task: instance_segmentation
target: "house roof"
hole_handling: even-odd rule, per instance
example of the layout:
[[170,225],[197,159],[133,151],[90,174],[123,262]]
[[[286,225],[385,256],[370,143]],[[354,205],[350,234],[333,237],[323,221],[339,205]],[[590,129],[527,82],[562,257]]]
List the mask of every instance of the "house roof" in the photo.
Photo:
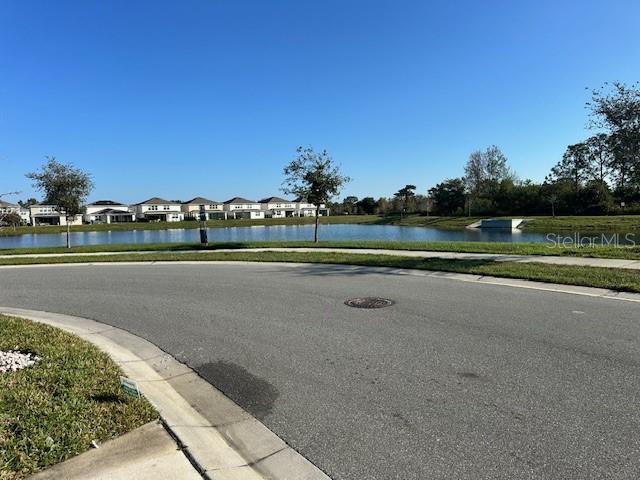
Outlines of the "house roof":
[[206,204],[220,204],[221,202],[216,201],[212,200],[202,197],[196,197],[192,199],[181,203],[184,205],[199,204],[197,205]]
[[283,199],[279,197],[270,197],[260,200],[259,203],[293,203],[289,200]]
[[109,208],[105,208],[107,209],[100,210],[93,213],[93,215],[112,214],[122,214],[133,215],[133,213],[127,210],[122,210]]
[[113,206],[124,205],[123,203],[110,200],[98,200],[87,205],[100,206]]
[[18,205],[16,204],[11,203],[0,200],[0,207],[18,207]]
[[135,205],[158,205],[162,204],[169,205],[180,205],[180,203],[175,202],[166,200],[158,197],[153,197],[137,204]]
[[242,197],[232,197],[234,198],[228,200],[223,203],[226,204],[250,204],[257,203],[253,201],[246,199]]

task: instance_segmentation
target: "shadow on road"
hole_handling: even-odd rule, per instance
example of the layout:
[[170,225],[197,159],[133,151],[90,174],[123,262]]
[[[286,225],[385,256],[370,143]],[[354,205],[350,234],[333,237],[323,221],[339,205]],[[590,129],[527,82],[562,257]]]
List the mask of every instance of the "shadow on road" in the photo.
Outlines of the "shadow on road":
[[231,362],[217,361],[200,365],[195,369],[201,376],[258,419],[262,420],[270,414],[274,404],[279,395],[278,390],[268,382],[252,374],[241,366]]
[[435,258],[415,258],[397,259],[388,262],[384,260],[367,262],[366,258],[362,261],[370,264],[364,265],[350,265],[328,264],[301,264],[294,269],[287,267],[273,267],[273,272],[307,276],[311,275],[322,276],[358,276],[374,274],[388,274],[409,269],[439,272],[477,273],[473,269],[496,263],[490,260],[454,260]]

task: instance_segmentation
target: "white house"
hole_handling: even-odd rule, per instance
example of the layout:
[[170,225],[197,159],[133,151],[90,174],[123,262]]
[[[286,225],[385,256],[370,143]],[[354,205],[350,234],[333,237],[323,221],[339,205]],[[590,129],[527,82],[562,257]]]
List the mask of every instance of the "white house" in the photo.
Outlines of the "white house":
[[19,215],[22,223],[28,224],[30,219],[28,208],[27,210],[19,205],[7,202],[0,200],[0,224],[3,224],[3,217],[9,214],[15,214]]
[[[294,200],[298,214],[298,216],[307,217],[316,215],[316,205],[308,202],[306,198],[299,197]],[[329,210],[324,204],[320,204],[319,216],[329,216]]]
[[134,205],[136,219],[146,221],[161,221],[172,222],[184,220],[184,214],[181,208],[181,203],[169,201],[158,197],[154,197],[142,202]]
[[21,218],[21,222],[24,224],[29,225],[31,222],[30,212],[28,208],[26,208],[19,206],[19,208],[17,212],[20,216]]
[[0,200],[0,214],[7,214],[16,212],[20,207],[18,205],[7,202]]
[[196,197],[192,199],[182,203],[181,208],[186,218],[192,218],[199,219],[200,205],[204,205],[205,213],[207,220],[223,219],[227,218],[223,203],[215,201],[202,197]]
[[32,226],[43,225],[57,225],[64,226],[68,224],[73,225],[82,225],[82,215],[79,214],[68,220],[66,215],[60,212],[58,207],[56,205],[44,204],[34,204],[29,206],[29,212],[31,224]]
[[279,197],[269,197],[259,201],[261,208],[264,212],[266,218],[281,218],[298,216],[296,205],[296,203],[290,200],[286,200]]
[[84,222],[89,223],[112,223],[131,222],[135,221],[135,214],[130,210],[129,206],[121,203],[108,200],[100,200],[87,205],[86,205],[83,217]]
[[241,197],[235,197],[224,202],[224,210],[226,213],[228,218],[237,219],[235,218],[254,219],[261,219],[265,218],[265,212],[261,209],[261,204]]

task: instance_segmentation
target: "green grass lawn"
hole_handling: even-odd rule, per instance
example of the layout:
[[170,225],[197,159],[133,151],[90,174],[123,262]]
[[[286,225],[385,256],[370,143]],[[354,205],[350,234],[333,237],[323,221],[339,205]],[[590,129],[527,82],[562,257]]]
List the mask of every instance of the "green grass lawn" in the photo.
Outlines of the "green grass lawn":
[[578,232],[601,231],[632,232],[640,233],[640,215],[620,215],[618,216],[562,216],[552,217],[546,216],[526,217],[534,219],[523,229],[529,231],[542,232],[546,233],[551,232],[576,231]]
[[0,265],[15,265],[99,262],[103,263],[133,261],[147,262],[156,261],[237,261],[310,263],[391,267],[425,270],[454,272],[534,280],[546,282],[605,288],[621,291],[640,292],[640,271],[627,269],[552,265],[537,263],[499,262],[484,260],[463,260],[414,258],[389,255],[320,252],[226,252],[205,251],[190,253],[169,252],[144,254],[127,254],[108,256],[86,256],[80,257],[64,256],[45,258],[28,258],[17,256],[0,260]]
[[108,356],[86,341],[55,328],[26,320],[0,315],[0,350],[19,349],[35,353],[42,359],[33,366],[16,372],[0,373],[0,480],[24,478],[32,473],[69,458],[89,449],[92,439],[101,442],[114,438],[157,418],[157,414],[146,400],[129,398],[121,391],[119,383],[120,369]]
[[[640,215],[615,216],[562,216],[554,217],[542,216],[526,217],[534,219],[523,229],[534,232],[557,232],[578,231],[582,232],[597,231],[640,232]],[[435,227],[445,229],[461,229],[488,216],[469,216],[449,217],[428,216],[414,214],[401,216],[392,214],[384,216],[374,215],[339,215],[319,218],[321,224],[365,224],[425,227]],[[182,221],[180,222],[161,222],[82,225],[72,226],[70,230],[74,232],[89,231],[162,230],[167,229],[198,228],[198,221]],[[214,228],[270,225],[291,225],[312,224],[316,220],[312,217],[293,217],[291,218],[250,220],[246,219],[232,220],[214,220],[206,222],[208,227]],[[0,236],[6,236],[33,233],[61,233],[66,231],[66,227],[54,226],[23,226],[14,228],[6,227],[0,228]]]
[[[640,232],[640,215],[598,216],[559,216],[555,217],[545,216],[522,216],[514,215],[506,218],[522,218],[533,219],[522,229],[526,231],[547,233],[577,231],[584,232],[612,231],[617,232]],[[366,223],[412,226],[434,227],[448,229],[462,229],[484,218],[502,218],[498,216],[446,217],[415,215],[406,216],[392,215],[381,217],[376,221]]]
[[205,247],[198,243],[161,243],[139,244],[121,244],[78,246],[68,249],[64,247],[50,247],[7,249],[0,249],[0,255],[40,254],[53,253],[57,254],[107,252],[138,252],[151,251],[174,252],[193,250],[205,250],[283,247],[298,248],[344,248],[355,249],[359,248],[399,250],[417,250],[449,252],[500,254],[570,256],[598,258],[610,258],[640,260],[640,245],[624,247],[605,246],[587,247],[562,247],[554,248],[548,243],[471,242],[404,242],[382,241],[323,241],[316,243],[309,241],[276,241],[274,242],[214,242]]

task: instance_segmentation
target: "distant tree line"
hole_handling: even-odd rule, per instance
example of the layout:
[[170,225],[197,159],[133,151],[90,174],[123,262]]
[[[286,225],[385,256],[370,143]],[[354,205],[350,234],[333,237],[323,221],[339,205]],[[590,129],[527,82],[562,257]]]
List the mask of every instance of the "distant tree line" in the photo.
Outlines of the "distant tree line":
[[446,179],[431,188],[423,195],[416,193],[416,185],[406,185],[389,198],[358,197],[351,196],[330,205],[334,214],[392,214],[419,213],[425,215],[587,215],[640,213],[640,84],[612,83],[592,92],[592,99],[587,105],[589,112],[589,128],[599,131],[582,142],[568,146],[562,157],[541,183],[520,179],[509,166],[507,157],[496,145],[471,153],[464,168],[464,176]]

